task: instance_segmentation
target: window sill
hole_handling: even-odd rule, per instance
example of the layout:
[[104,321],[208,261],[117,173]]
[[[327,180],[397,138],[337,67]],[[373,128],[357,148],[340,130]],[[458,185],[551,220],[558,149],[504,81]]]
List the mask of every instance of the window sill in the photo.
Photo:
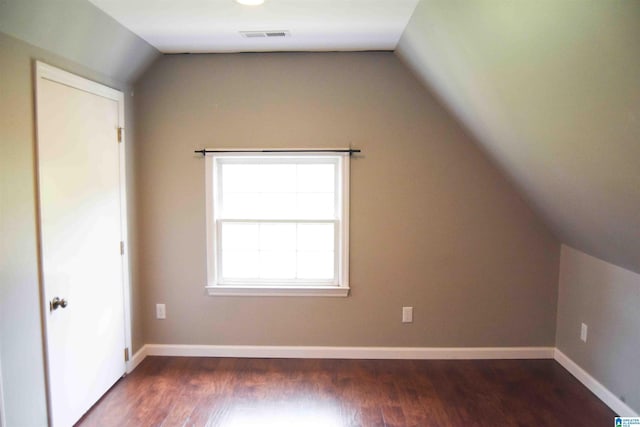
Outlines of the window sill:
[[213,296],[302,296],[325,297],[344,297],[348,296],[350,288],[348,287],[323,286],[293,287],[278,287],[256,286],[206,286],[208,295]]

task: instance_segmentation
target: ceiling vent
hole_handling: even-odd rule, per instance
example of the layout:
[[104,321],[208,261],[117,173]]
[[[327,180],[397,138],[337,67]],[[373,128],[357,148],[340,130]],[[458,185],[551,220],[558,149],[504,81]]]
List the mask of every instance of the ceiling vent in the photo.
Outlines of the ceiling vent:
[[240,31],[241,36],[245,38],[279,38],[290,37],[290,32],[285,30],[280,31]]

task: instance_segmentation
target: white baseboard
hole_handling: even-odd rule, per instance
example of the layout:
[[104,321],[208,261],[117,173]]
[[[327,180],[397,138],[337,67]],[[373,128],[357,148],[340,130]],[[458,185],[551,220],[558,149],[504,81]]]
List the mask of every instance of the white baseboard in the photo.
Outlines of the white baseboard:
[[554,353],[554,359],[575,377],[618,415],[624,417],[637,417],[640,415],[622,401],[615,395],[560,350],[556,348]]
[[255,358],[313,358],[336,359],[553,359],[554,348],[548,347],[449,348],[429,347],[336,347],[314,346],[226,346],[204,345],[178,345],[148,344],[143,347],[147,355],[154,356],[226,357]]
[[126,370],[127,374],[131,373],[146,357],[148,354],[146,345],[142,345],[144,346],[136,352],[132,357],[126,364]]

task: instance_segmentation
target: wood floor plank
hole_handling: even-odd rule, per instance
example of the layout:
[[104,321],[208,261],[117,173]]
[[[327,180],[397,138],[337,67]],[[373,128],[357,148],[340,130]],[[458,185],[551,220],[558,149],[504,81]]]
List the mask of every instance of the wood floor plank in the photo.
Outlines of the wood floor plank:
[[155,427],[192,426],[242,427],[249,426],[272,427],[390,427],[503,426],[562,427],[611,425],[615,414],[558,364],[551,360],[493,360],[471,361],[433,360],[346,360],[147,357],[133,373],[120,380],[76,425],[81,426]]

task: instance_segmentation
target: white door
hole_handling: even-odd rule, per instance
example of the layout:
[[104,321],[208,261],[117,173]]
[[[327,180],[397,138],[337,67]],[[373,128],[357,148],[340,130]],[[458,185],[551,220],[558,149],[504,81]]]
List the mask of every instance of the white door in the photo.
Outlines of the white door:
[[37,146],[42,287],[43,291],[49,397],[51,424],[56,427],[73,425],[125,372],[124,350],[126,346],[125,327],[123,259],[119,243],[123,240],[121,216],[120,156],[118,138],[122,97],[121,93],[38,62],[37,67]]

